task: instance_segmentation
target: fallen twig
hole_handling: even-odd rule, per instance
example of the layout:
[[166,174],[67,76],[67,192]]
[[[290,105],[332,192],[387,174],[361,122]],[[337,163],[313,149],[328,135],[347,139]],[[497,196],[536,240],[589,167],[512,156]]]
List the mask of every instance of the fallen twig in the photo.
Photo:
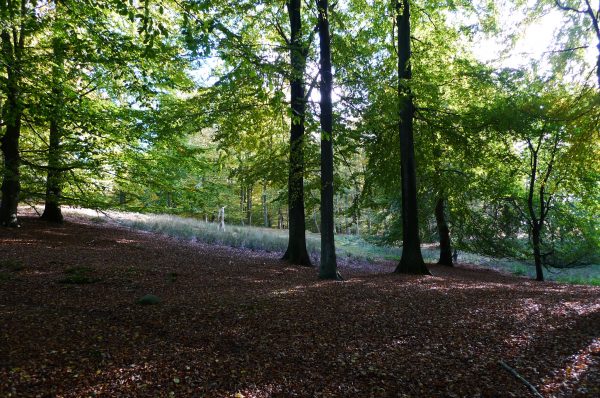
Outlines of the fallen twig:
[[532,384],[530,383],[515,370],[504,362],[499,360],[499,364],[516,378],[526,385],[529,389],[536,397],[540,398],[544,398]]

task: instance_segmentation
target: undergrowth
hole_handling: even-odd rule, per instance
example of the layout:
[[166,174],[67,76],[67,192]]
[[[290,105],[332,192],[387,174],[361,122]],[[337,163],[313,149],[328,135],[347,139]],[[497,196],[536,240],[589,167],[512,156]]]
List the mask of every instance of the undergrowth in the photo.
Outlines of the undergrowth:
[[[288,230],[232,225],[226,225],[224,230],[219,228],[216,223],[208,223],[200,220],[171,215],[130,213],[111,211],[103,213],[84,209],[66,209],[65,212],[77,216],[91,219],[95,222],[111,219],[122,225],[138,230],[160,233],[168,236],[234,247],[283,253],[287,249]],[[398,261],[402,253],[402,248],[376,245],[359,236],[337,234],[335,240],[337,258],[350,260],[354,259],[372,262],[385,260]],[[534,265],[509,259],[499,259],[466,252],[459,252],[458,262],[481,266],[523,277],[535,278]],[[574,284],[600,285],[600,265],[592,265],[585,268],[575,268],[545,271],[546,280]],[[314,263],[317,265],[320,251],[320,236],[314,233],[306,232],[307,249]],[[421,250],[426,263],[436,263],[439,254],[437,248],[432,245],[424,245]]]

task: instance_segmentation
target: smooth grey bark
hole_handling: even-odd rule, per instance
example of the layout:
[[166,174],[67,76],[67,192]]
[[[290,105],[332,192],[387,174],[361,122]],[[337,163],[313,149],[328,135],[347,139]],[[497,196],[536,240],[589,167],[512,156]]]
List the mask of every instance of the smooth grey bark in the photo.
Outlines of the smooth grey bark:
[[398,86],[399,108],[399,129],[401,157],[402,203],[403,247],[401,259],[395,271],[399,273],[418,274],[429,275],[430,273],[425,264],[421,253],[418,220],[416,173],[416,166],[414,150],[413,125],[415,110],[412,93],[407,83],[412,77],[410,61],[411,56],[410,29],[410,7],[409,0],[395,0],[396,20],[398,31]]

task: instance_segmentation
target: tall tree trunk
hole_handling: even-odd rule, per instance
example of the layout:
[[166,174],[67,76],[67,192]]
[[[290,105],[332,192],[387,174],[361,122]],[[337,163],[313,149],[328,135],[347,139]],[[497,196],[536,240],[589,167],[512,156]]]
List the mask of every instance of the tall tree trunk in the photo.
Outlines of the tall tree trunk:
[[407,82],[412,77],[410,61],[411,54],[410,39],[410,9],[409,0],[395,0],[396,20],[398,28],[398,86],[399,108],[399,131],[401,151],[402,208],[403,240],[403,247],[401,259],[395,271],[399,273],[420,274],[426,275],[430,273],[425,265],[421,252],[418,222],[416,174],[416,167],[414,150],[413,121],[415,111],[412,94]]
[[532,229],[532,240],[534,255],[535,266],[536,272],[536,281],[544,281],[543,269],[542,265],[541,244],[541,227],[538,225],[534,225]]
[[449,229],[446,220],[444,210],[444,197],[439,197],[436,202],[435,213],[437,228],[439,236],[440,248],[440,256],[438,262],[438,264],[450,266],[453,266],[453,262],[451,244]]
[[320,45],[320,90],[321,98],[320,102],[321,144],[321,254],[319,274],[320,279],[339,279],[336,259],[334,235],[334,192],[333,179],[334,175],[333,152],[333,115],[331,94],[333,82],[331,59],[330,37],[328,11],[328,0],[317,0],[317,7]]
[[19,83],[20,79],[20,55],[23,44],[21,38],[12,43],[11,35],[4,29],[1,33],[3,59],[6,66],[6,75],[5,92],[6,102],[3,116],[6,126],[4,134],[0,139],[0,146],[4,159],[3,179],[0,189],[2,196],[0,204],[0,225],[15,227],[19,226],[17,212],[20,190],[20,162],[19,145],[22,111],[20,101]]
[[[52,69],[53,77],[52,97],[53,103],[52,115],[50,117],[50,124],[48,156],[48,169],[46,183],[46,191],[44,211],[41,218],[49,222],[58,223],[63,223],[63,217],[60,205],[62,177],[60,145],[62,133],[63,113],[63,90],[62,83],[64,64],[64,45],[62,41],[59,37],[55,37],[52,42],[53,46],[53,50],[54,64]],[[59,4],[55,2],[55,8]]]
[[304,128],[306,106],[305,97],[304,76],[306,64],[306,53],[302,39],[301,0],[287,0],[287,6],[291,29],[290,46],[291,70],[290,82],[291,86],[291,109],[292,117],[290,135],[290,147],[288,193],[288,203],[289,209],[288,214],[289,234],[288,247],[283,257],[287,262],[300,265],[312,266],[306,247],[304,195]]

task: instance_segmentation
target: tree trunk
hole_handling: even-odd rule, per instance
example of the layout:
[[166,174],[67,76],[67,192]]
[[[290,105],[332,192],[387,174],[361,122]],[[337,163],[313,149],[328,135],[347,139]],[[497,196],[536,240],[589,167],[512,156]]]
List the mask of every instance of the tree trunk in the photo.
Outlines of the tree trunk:
[[[542,137],[540,137],[539,143],[536,148],[528,139],[528,148],[530,152],[531,160],[531,165],[529,186],[529,190],[527,199],[527,203],[529,214],[530,236],[533,248],[536,273],[536,281],[544,281],[542,264],[541,247],[541,233],[544,223],[545,214],[544,203],[544,183],[540,189],[540,193],[539,202],[540,202],[539,217],[536,215],[534,202],[535,188],[535,184],[538,173],[538,164],[539,160],[538,155]],[[552,166],[548,165],[549,168],[546,175],[548,176]],[[555,157],[552,154],[552,159]]]
[[267,184],[265,180],[263,183],[262,201],[263,213],[263,219],[265,229],[270,227],[268,211],[267,198]]
[[334,194],[333,179],[334,175],[333,152],[333,114],[331,93],[333,83],[331,59],[330,37],[328,11],[328,0],[317,0],[317,7],[320,45],[320,90],[321,98],[320,102],[321,144],[321,254],[319,274],[320,279],[338,279],[334,234]]
[[532,227],[532,241],[533,245],[534,257],[536,272],[536,281],[544,281],[543,269],[542,265],[541,246],[541,227],[537,224]]
[[246,188],[243,184],[240,188],[240,213],[242,216],[245,212],[245,207],[246,201],[245,196],[246,192]]
[[281,207],[279,207],[278,212],[278,229],[284,229],[284,220],[283,213]]
[[289,236],[288,247],[283,257],[284,260],[293,264],[312,266],[306,247],[304,195],[304,128],[306,106],[305,99],[304,76],[306,64],[306,55],[302,40],[301,7],[301,0],[287,0],[287,6],[291,30],[290,47],[291,69],[290,81],[291,87],[291,109],[290,150],[288,188],[288,203],[289,209],[288,214]]
[[359,197],[357,193],[354,197],[353,203],[354,207],[354,211],[356,227],[356,236],[360,237],[361,233],[360,226],[360,220],[359,201]]
[[53,40],[53,50],[54,64],[52,69],[53,77],[52,97],[53,105],[52,115],[50,117],[50,123],[48,157],[48,170],[47,174],[45,204],[44,211],[41,218],[49,222],[58,223],[63,223],[63,217],[60,205],[62,176],[60,160],[61,159],[60,144],[62,134],[63,112],[63,94],[62,79],[64,64],[64,46],[61,38],[55,37]]
[[224,231],[225,229],[225,207],[220,207],[218,213],[218,229]]
[[252,199],[253,187],[254,186],[250,185],[247,187],[246,202],[247,202],[246,207],[246,218],[248,226],[252,226]]
[[1,34],[3,59],[6,64],[6,76],[5,91],[6,103],[2,113],[6,126],[4,134],[0,140],[0,146],[4,159],[3,179],[0,189],[2,196],[0,204],[0,225],[14,227],[19,227],[17,212],[20,190],[20,164],[19,143],[21,128],[21,119],[22,113],[19,96],[20,51],[18,43],[12,43],[11,36],[7,30],[3,30]]
[[436,200],[435,215],[437,227],[439,236],[440,250],[440,256],[438,262],[438,264],[449,266],[453,266],[453,259],[452,255],[451,242],[449,233],[449,229],[446,220],[444,210],[444,199],[441,197]]
[[399,108],[399,131],[401,151],[402,210],[403,240],[403,247],[401,259],[395,271],[399,273],[420,274],[426,275],[430,274],[424,262],[421,251],[418,222],[416,174],[416,166],[414,150],[413,121],[415,111],[412,93],[406,82],[412,78],[410,62],[411,53],[410,42],[410,11],[409,0],[395,0],[396,18],[398,29],[398,86]]
[[0,189],[2,193],[2,199],[0,205],[0,225],[15,227],[19,226],[17,215],[20,189],[20,161],[18,144],[20,133],[20,120],[17,121],[8,121],[4,136],[0,140],[0,145],[4,158],[4,167],[3,180]]

